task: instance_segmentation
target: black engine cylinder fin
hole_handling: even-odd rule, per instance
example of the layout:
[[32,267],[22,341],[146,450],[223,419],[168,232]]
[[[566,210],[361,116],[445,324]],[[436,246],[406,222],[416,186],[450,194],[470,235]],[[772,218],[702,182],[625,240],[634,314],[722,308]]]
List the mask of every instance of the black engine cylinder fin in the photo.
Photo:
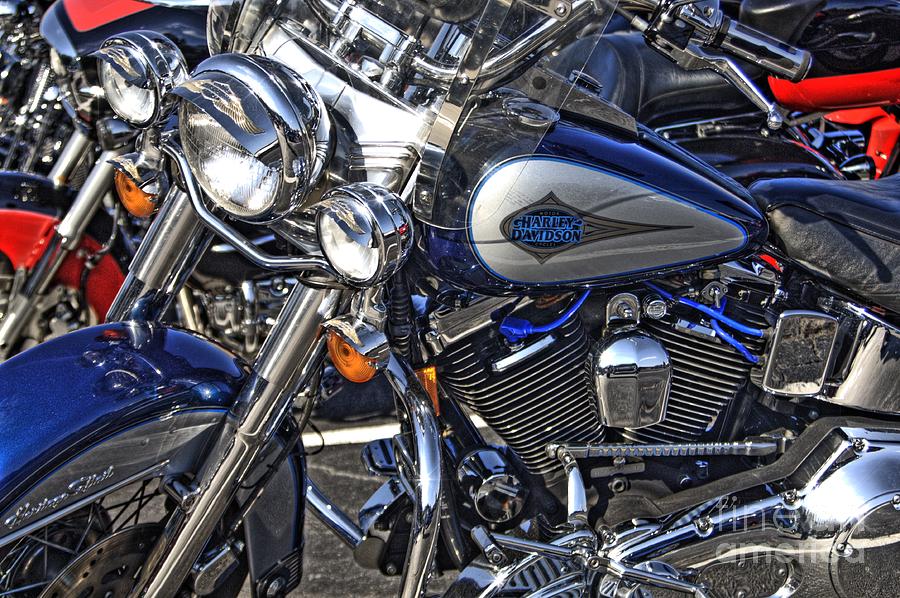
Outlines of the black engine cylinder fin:
[[[689,334],[677,328],[673,322],[665,320],[643,320],[641,327],[662,342],[670,356],[673,368],[673,378],[666,419],[660,423],[640,429],[628,429],[623,431],[624,438],[634,443],[670,443],[693,442],[708,438],[717,429],[721,419],[730,405],[745,386],[753,366],[733,348],[717,339],[697,334]],[[746,344],[751,351],[757,354],[763,345],[761,341],[751,341]]]
[[[443,386],[480,416],[516,454],[531,473],[547,476],[561,472],[560,462],[547,456],[544,449],[550,442],[597,442],[605,438],[588,371],[590,339],[580,318],[575,316],[553,332],[555,341],[546,348],[503,371],[495,371],[491,365],[504,355],[503,340],[493,331],[473,335],[447,351],[438,358],[439,374]],[[527,339],[526,344],[538,342],[542,336]]]

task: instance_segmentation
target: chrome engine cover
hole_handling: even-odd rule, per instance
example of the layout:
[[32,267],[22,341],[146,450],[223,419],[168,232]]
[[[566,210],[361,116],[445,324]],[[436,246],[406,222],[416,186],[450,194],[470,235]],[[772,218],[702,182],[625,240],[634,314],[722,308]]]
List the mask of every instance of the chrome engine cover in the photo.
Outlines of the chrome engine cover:
[[895,596],[900,583],[900,570],[895,566],[900,556],[900,428],[847,427],[833,431],[780,483],[764,484],[728,495],[673,516],[662,525],[632,524],[616,530],[619,540],[609,557],[637,564],[661,561],[681,571],[694,571],[693,580],[706,585],[711,596],[740,596],[747,598],[774,596],[810,597]]
[[651,336],[636,329],[630,329],[610,334],[592,349],[592,371],[595,388],[600,407],[602,422],[607,427],[636,429],[658,424],[664,420],[672,381],[672,365],[668,353],[662,344]]

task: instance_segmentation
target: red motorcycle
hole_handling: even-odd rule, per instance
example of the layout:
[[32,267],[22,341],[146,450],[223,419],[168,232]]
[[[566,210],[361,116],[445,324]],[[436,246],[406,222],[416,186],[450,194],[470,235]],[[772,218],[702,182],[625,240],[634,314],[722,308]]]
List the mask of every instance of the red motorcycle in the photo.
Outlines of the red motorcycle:
[[[876,178],[898,171],[897,145],[900,113],[900,0],[744,0],[739,3],[722,3],[726,18],[711,27],[707,45],[684,47],[649,47],[643,34],[625,30],[603,36],[585,63],[585,55],[597,40],[588,37],[576,42],[558,57],[557,67],[660,133],[745,184],[761,178],[793,176],[820,178]],[[806,73],[787,73],[781,78],[770,76],[752,62],[724,58],[714,47],[726,35],[740,43],[740,22],[770,35],[773,49],[782,41],[810,51],[812,59]],[[637,21],[637,30],[657,21],[661,11],[684,4],[678,1],[660,5],[652,13],[640,12],[649,5],[637,0],[628,6],[644,18]],[[778,133],[762,125],[760,110],[775,119],[784,114],[784,125]],[[704,2],[695,3],[698,19],[702,20]],[[747,54],[764,50],[756,43],[747,47]]]
[[190,64],[195,64],[207,54],[205,30],[206,6],[201,2],[185,2],[178,9],[142,0],[59,0],[45,10],[40,29],[49,54],[48,67],[62,93],[60,99],[75,126],[69,135],[58,139],[59,152],[47,177],[19,172],[0,172],[0,360],[54,336],[103,320],[124,278],[134,245],[114,210],[115,202],[111,197],[114,169],[108,161],[131,150],[137,131],[113,115],[102,95],[94,54],[104,40],[115,34],[139,29],[155,31],[168,36],[181,49]]
[[[872,161],[876,178],[898,172],[898,141],[900,134],[900,4],[895,0],[856,2],[845,0],[829,0],[825,2],[796,2],[795,14],[773,14],[767,18],[773,21],[794,18],[806,25],[794,31],[786,40],[795,42],[813,53],[814,61],[810,75],[798,83],[770,77],[769,84],[777,102],[790,109],[810,113],[828,112],[823,118],[838,129],[845,127],[863,129],[866,134],[866,153]],[[777,4],[769,0],[763,2],[756,1],[750,4]]]

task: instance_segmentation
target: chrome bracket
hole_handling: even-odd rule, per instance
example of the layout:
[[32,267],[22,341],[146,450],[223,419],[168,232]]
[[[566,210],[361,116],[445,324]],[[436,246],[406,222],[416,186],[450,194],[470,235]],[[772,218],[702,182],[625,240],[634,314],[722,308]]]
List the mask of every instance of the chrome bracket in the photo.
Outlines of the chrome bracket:
[[567,19],[572,14],[572,2],[568,0],[524,0],[522,3],[536,10],[559,21]]
[[169,479],[163,485],[163,489],[171,498],[175,500],[181,510],[185,512],[190,512],[193,508],[200,493],[198,488],[194,484],[185,483],[178,479]]

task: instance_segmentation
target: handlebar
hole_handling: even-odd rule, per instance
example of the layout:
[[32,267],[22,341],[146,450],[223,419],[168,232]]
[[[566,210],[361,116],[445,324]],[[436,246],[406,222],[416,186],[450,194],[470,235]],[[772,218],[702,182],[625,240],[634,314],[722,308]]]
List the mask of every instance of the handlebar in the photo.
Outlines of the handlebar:
[[718,48],[735,56],[755,64],[772,73],[795,82],[804,78],[811,67],[811,54],[749,27],[728,17],[724,17],[713,38],[707,45]]

